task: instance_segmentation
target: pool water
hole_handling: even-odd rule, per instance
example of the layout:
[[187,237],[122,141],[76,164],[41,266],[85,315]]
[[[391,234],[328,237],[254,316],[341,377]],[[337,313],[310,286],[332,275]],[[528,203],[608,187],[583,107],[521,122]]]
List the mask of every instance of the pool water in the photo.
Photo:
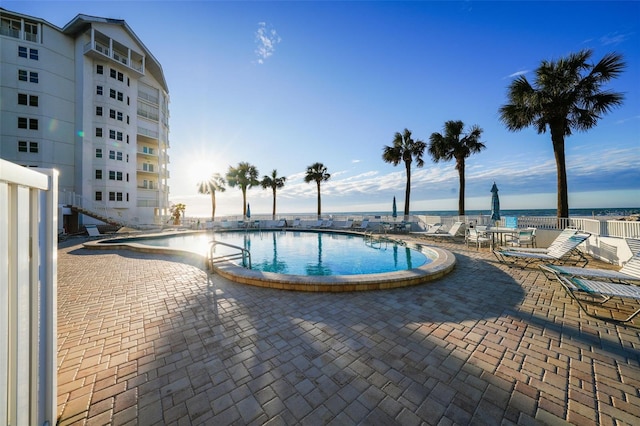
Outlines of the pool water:
[[[163,236],[159,238],[135,238],[136,243],[153,246],[176,248],[206,254],[209,250],[209,244],[212,239],[244,248],[251,252],[252,269],[283,274],[318,276],[372,274],[399,271],[420,267],[433,260],[420,251],[418,247],[410,248],[392,241],[366,239],[359,235],[308,231],[279,231],[247,231]],[[221,245],[217,245],[213,256],[235,254],[237,250]],[[243,260],[233,261],[241,266]]]

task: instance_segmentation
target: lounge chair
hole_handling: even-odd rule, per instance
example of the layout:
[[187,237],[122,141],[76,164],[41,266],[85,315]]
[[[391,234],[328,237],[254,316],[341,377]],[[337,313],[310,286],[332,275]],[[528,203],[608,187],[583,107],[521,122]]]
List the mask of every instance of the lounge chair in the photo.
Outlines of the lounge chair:
[[[430,237],[452,239],[466,235],[465,234],[465,224],[462,222],[455,222],[447,232],[439,232],[427,235]],[[422,235],[427,236],[426,233]]]
[[[640,300],[640,287],[628,284],[590,280],[574,277],[569,277],[562,275],[556,275],[558,280],[568,293],[578,304],[585,314],[598,319],[611,320],[618,322],[628,322],[640,313],[640,307],[626,318],[621,320],[608,316],[599,315],[595,313],[590,313],[585,306],[585,301],[602,305],[613,297],[628,299]],[[586,296],[591,299],[585,300],[582,296]]]
[[325,220],[320,224],[319,228],[325,229],[332,228],[333,226],[333,221],[331,220]]
[[293,222],[293,225],[291,225],[295,228],[302,227],[300,218],[295,218]]
[[314,222],[310,225],[310,228],[321,228],[324,222],[323,220],[318,220]]
[[440,223],[435,225],[430,225],[426,231],[422,231],[410,232],[411,235],[422,236],[427,236],[435,234],[441,232],[442,225],[441,227]]
[[540,267],[547,277],[550,278],[550,274],[576,277],[601,279],[613,281],[640,281],[640,252],[638,252],[618,271],[613,270],[590,268],[571,267],[548,264],[540,265]]
[[360,226],[355,229],[362,231],[363,231],[368,229],[369,225],[369,219],[365,219],[361,222]]
[[552,247],[550,246],[546,253],[537,251],[526,251],[494,250],[493,252],[497,259],[502,263],[508,264],[509,266],[521,264],[522,269],[532,263],[543,262],[558,264],[573,263],[571,264],[586,266],[588,260],[577,247],[588,239],[592,235],[590,233],[582,232],[571,236],[565,241],[560,244],[556,244]]
[[277,222],[275,226],[278,228],[283,228],[287,226],[287,224],[286,220],[282,219]]
[[501,250],[512,251],[519,251],[531,253],[547,253],[551,250],[553,251],[555,248],[560,246],[572,236],[576,234],[578,230],[570,228],[566,228],[561,232],[547,248],[527,247],[506,247],[504,246],[500,248]]
[[353,221],[352,219],[348,219],[343,226],[339,227],[342,229],[351,229],[353,225]]
[[102,234],[97,227],[97,225],[85,225],[86,230],[90,238],[100,238],[105,236],[105,234]]

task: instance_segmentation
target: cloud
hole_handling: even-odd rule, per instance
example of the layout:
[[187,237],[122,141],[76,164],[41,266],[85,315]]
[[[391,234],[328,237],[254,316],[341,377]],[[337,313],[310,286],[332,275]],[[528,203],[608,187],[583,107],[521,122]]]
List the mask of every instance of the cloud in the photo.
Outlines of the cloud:
[[524,75],[530,72],[530,70],[520,70],[522,71],[518,71],[511,74],[504,78],[512,78]]
[[603,36],[599,39],[600,43],[604,46],[612,45],[616,45],[624,42],[629,38],[629,34],[625,34],[613,33],[612,34],[608,34],[604,36]]
[[255,39],[257,46],[255,52],[258,58],[257,61],[259,64],[263,64],[265,60],[274,54],[276,45],[281,42],[281,38],[277,33],[275,29],[267,28],[267,24],[263,22],[258,23],[258,28],[255,34]]

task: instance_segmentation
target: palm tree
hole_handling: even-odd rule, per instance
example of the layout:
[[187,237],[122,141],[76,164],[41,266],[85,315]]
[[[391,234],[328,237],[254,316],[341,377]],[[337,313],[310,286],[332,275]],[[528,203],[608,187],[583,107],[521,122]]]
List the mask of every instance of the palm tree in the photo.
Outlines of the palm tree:
[[539,134],[550,131],[557,168],[557,218],[565,218],[569,216],[567,181],[565,159],[565,136],[571,136],[572,130],[585,131],[594,127],[603,114],[622,104],[624,94],[601,89],[604,83],[619,76],[626,66],[621,55],[614,53],[606,54],[597,64],[587,63],[593,54],[592,50],[583,50],[556,61],[544,60],[536,71],[536,77],[533,85],[523,76],[518,77],[509,85],[508,102],[499,109],[500,118],[509,131],[518,131],[533,125]]
[[391,163],[396,167],[400,162],[404,162],[406,171],[406,183],[405,196],[404,215],[409,216],[409,206],[411,183],[411,165],[414,158],[416,161],[416,165],[421,168],[424,164],[422,157],[427,146],[426,143],[420,140],[413,140],[411,136],[411,131],[405,128],[403,133],[396,132],[394,136],[393,145],[384,147],[382,157],[385,162]]
[[262,181],[260,182],[262,187],[265,189],[270,188],[272,189],[273,198],[272,219],[275,220],[276,212],[276,190],[280,188],[284,187],[286,181],[286,177],[278,177],[276,168],[271,172],[271,176],[264,175]]
[[321,182],[330,180],[331,175],[327,172],[327,168],[321,163],[317,162],[307,167],[306,174],[304,178],[305,183],[309,183],[315,181],[317,185],[317,211],[318,219],[320,219],[321,213],[321,193],[320,189],[321,185]]
[[440,160],[449,161],[455,158],[456,164],[455,168],[458,171],[460,184],[458,214],[465,215],[465,159],[472,154],[477,153],[486,148],[484,144],[479,140],[483,130],[477,125],[472,126],[467,133],[463,133],[464,123],[461,121],[446,121],[444,127],[444,135],[436,132],[430,136],[430,145],[428,150],[433,159],[437,164]]
[[198,183],[198,194],[210,194],[211,196],[212,207],[211,220],[213,221],[215,220],[216,200],[216,192],[223,192],[226,190],[225,186],[226,183],[223,177],[218,173],[214,173],[208,180],[204,180]]
[[240,162],[236,168],[230,166],[226,175],[227,182],[230,187],[240,187],[243,197],[243,216],[246,216],[246,210],[247,206],[246,197],[246,193],[247,189],[259,185],[258,176],[258,171],[256,167],[246,162]]

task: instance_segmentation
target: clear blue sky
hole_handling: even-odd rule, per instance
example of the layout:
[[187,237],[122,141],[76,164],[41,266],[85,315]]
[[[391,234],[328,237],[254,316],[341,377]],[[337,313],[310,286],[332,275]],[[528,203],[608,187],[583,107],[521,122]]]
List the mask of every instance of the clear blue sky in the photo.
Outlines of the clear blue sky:
[[[229,167],[245,160],[257,167],[261,177],[275,169],[289,181],[278,193],[278,213],[316,212],[316,187],[303,181],[306,166],[322,161],[333,177],[322,186],[323,212],[389,210],[394,195],[403,210],[405,170],[382,161],[382,147],[392,144],[394,133],[409,128],[415,137],[426,142],[448,120],[461,120],[468,126],[476,124],[484,129],[482,139],[487,149],[467,159],[466,209],[490,209],[491,184],[497,182],[503,209],[556,208],[556,167],[549,134],[538,135],[532,128],[512,134],[499,122],[498,113],[514,75],[523,74],[531,80],[542,59],[555,59],[586,48],[593,49],[595,62],[608,52],[621,52],[628,65],[622,76],[607,87],[626,94],[624,105],[602,118],[595,129],[570,136],[566,141],[570,208],[640,207],[640,3],[612,1],[522,2],[450,1],[430,2],[364,2],[68,1],[3,1],[4,8],[40,17],[61,28],[79,13],[125,20],[163,66],[171,95],[170,201],[186,203],[188,216],[210,214],[210,197],[197,194],[196,182],[216,171],[224,175]],[[424,167],[412,169],[411,210],[456,210],[459,184],[453,162],[434,164],[426,154]],[[241,214],[241,191],[230,187],[218,197],[218,214]],[[256,187],[247,192],[253,214],[271,213],[271,191]]]

